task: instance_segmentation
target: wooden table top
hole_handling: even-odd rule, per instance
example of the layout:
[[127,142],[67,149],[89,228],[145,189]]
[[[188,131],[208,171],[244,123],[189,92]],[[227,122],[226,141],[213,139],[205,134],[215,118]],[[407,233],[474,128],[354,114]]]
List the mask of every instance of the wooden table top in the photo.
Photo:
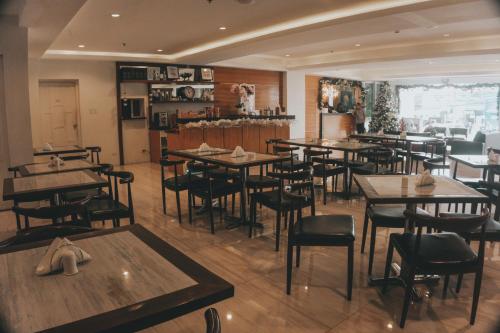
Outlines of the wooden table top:
[[394,135],[386,134],[380,135],[376,133],[366,133],[364,134],[353,134],[349,136],[353,138],[368,139],[389,140],[393,141],[414,142],[432,142],[439,141],[442,139],[436,137],[416,136],[410,136],[408,135],[404,138],[399,135]]
[[227,154],[232,153],[232,150],[221,148],[211,148],[210,150],[204,151],[199,151],[198,147],[193,149],[188,149],[184,150],[184,151],[194,155],[195,156],[206,156],[222,154]]
[[495,161],[490,161],[487,155],[448,155],[449,159],[462,163],[470,167],[475,168],[489,168],[500,167],[500,160],[499,162]]
[[40,277],[35,275],[35,268],[43,256],[50,242],[34,243],[0,250],[0,323],[2,332],[32,332],[46,330],[50,332],[99,332],[106,331],[127,332],[139,330],[180,316],[233,296],[235,287],[207,270],[140,225],[134,225],[72,236],[74,243],[89,253],[93,259],[87,263],[79,266],[79,273],[68,277],[60,273]]
[[18,199],[32,195],[45,195],[49,196],[61,192],[94,188],[102,187],[107,185],[107,180],[89,170],[79,170],[60,173],[54,173],[14,178],[8,178],[4,179],[3,196],[4,200]]
[[29,176],[43,174],[56,173],[72,171],[83,170],[89,169],[92,170],[98,170],[99,166],[90,162],[86,160],[69,160],[64,162],[64,164],[58,167],[53,166],[49,166],[49,162],[36,163],[23,165],[19,167],[20,174],[23,176]]
[[372,203],[437,203],[460,202],[475,203],[488,202],[488,197],[469,187],[455,180],[445,176],[434,176],[436,182],[432,185],[415,187],[415,183],[417,176],[415,175],[408,176],[408,188],[402,188],[402,179],[403,175],[372,175],[368,176],[358,175],[354,175],[354,179],[361,189],[367,200]]
[[54,146],[52,150],[44,150],[44,148],[38,148],[34,149],[34,153],[33,154],[34,156],[51,155],[55,155],[71,153],[79,153],[86,152],[86,149],[77,145],[70,145],[68,146]]
[[334,150],[346,151],[350,151],[354,152],[359,151],[381,147],[377,144],[356,142],[357,141],[344,141],[325,139],[314,138],[310,139],[302,138],[297,139],[293,139],[283,140],[280,142],[287,144],[307,147],[322,148]]
[[291,157],[285,156],[281,156],[251,152],[246,152],[244,157],[231,157],[231,154],[225,153],[221,154],[205,155],[202,156],[196,153],[193,153],[189,150],[175,150],[173,151],[169,151],[169,154],[176,156],[187,158],[230,168],[243,168],[287,160]]

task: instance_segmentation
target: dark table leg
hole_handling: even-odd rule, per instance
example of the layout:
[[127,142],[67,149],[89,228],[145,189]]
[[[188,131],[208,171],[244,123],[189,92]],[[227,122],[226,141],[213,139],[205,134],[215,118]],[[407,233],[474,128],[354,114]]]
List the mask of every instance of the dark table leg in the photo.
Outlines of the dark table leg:
[[344,199],[350,199],[350,195],[348,187],[349,167],[349,153],[348,151],[344,151],[343,162],[343,164],[345,168],[343,176],[343,186],[344,188],[342,192],[336,193],[332,193],[335,195],[340,197]]
[[411,143],[410,141],[406,141],[406,149],[407,151],[405,165],[405,173],[409,175],[411,172],[410,168],[411,152]]

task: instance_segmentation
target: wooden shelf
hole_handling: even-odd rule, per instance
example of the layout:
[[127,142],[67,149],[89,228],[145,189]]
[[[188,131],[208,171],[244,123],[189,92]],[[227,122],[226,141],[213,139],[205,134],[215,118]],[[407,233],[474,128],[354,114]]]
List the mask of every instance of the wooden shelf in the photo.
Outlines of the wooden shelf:
[[177,103],[194,104],[212,104],[217,102],[215,101],[162,101],[156,102],[152,101],[149,103],[154,104],[173,104]]
[[157,80],[120,80],[120,83],[131,83],[162,84],[185,85],[213,85],[218,84],[217,82],[205,81],[177,81]]
[[145,116],[144,117],[130,118],[120,118],[125,121],[130,120],[142,120],[147,119]]

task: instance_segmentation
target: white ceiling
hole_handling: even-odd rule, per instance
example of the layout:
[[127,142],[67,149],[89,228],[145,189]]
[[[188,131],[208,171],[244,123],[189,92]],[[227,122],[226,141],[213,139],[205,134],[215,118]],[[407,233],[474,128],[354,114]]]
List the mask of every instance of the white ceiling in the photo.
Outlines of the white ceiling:
[[[58,7],[48,5],[51,0],[27,0],[23,13],[27,26],[36,26],[38,33],[53,20],[50,42],[45,44],[45,58],[167,61],[282,70],[301,70],[311,73],[371,80],[430,76],[483,76],[500,75],[500,31],[499,8],[495,6],[496,0],[257,0],[252,4],[244,5],[235,0],[213,0],[211,4],[204,0],[55,0]],[[19,12],[19,1],[1,9],[0,14]],[[120,13],[120,18],[112,18],[110,13]],[[219,26],[226,26],[227,30],[219,30]],[[84,44],[86,48],[78,48],[78,44]],[[44,17],[37,21],[32,17]],[[44,5],[33,6],[38,2]]]

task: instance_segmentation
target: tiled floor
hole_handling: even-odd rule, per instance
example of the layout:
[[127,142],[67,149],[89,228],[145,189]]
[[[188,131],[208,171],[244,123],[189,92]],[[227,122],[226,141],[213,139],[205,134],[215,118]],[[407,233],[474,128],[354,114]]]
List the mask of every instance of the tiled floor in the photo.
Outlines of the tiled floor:
[[[187,197],[182,195],[184,214],[183,225],[178,225],[175,208],[175,196],[167,192],[169,214],[163,216],[161,203],[160,170],[158,164],[146,164],[128,165],[124,168],[135,173],[133,190],[136,220],[177,248],[207,268],[231,282],[235,287],[235,297],[215,305],[221,315],[223,332],[397,332],[403,293],[401,288],[391,288],[386,295],[382,295],[379,289],[367,285],[367,253],[360,255],[361,233],[365,202],[359,198],[347,201],[330,198],[324,207],[317,195],[317,214],[353,214],[356,220],[356,232],[355,265],[353,299],[350,303],[345,299],[347,266],[347,250],[343,248],[303,248],[300,268],[294,268],[292,294],[288,297],[285,292],[285,255],[286,235],[282,239],[280,252],[274,252],[274,212],[262,209],[260,219],[265,225],[264,232],[251,239],[247,238],[247,230],[243,227],[233,230],[226,230],[222,223],[218,223],[215,236],[210,234],[206,215],[197,216],[192,227],[187,220]],[[419,303],[412,304],[404,332],[494,332],[495,323],[500,319],[500,244],[488,244],[484,275],[477,322],[472,328],[468,324],[471,301],[473,276],[465,276],[463,288],[459,295],[454,292],[455,278],[451,279],[447,300],[441,299],[442,283],[430,291],[436,294]],[[196,312],[146,330],[148,332],[204,332],[203,309]],[[374,272],[378,275],[382,274],[386,251],[388,230],[381,229],[377,236]],[[2,239],[15,231],[15,223],[11,212],[4,212],[0,215]]]

